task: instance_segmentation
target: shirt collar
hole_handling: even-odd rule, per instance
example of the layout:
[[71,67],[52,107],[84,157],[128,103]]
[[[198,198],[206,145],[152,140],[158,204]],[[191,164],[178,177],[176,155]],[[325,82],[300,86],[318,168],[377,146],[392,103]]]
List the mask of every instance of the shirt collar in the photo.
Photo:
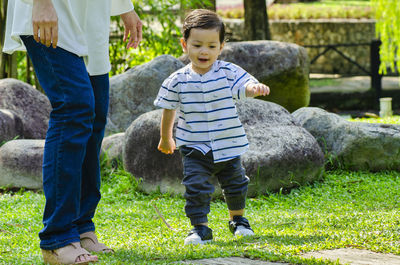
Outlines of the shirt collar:
[[188,70],[191,75],[195,75],[201,77],[202,77],[214,74],[215,70],[217,70],[219,64],[219,60],[216,60],[211,67],[209,71],[204,74],[200,74],[196,72],[192,69],[192,63],[189,63],[188,66]]

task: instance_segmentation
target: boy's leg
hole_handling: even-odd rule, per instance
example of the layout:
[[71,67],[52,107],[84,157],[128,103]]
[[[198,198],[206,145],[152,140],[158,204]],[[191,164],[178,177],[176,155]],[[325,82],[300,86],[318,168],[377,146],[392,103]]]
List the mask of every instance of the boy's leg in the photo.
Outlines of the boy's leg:
[[245,171],[241,164],[240,156],[231,160],[219,163],[216,175],[217,175],[220,184],[226,201],[228,206],[230,218],[229,225],[230,229],[234,235],[253,235],[254,233],[249,224],[248,220],[243,217],[249,179],[245,174]]
[[93,90],[82,58],[60,48],[47,47],[35,41],[31,35],[22,38],[33,63],[38,78],[50,101],[53,108],[50,115],[49,126],[46,137],[43,162],[43,185],[46,202],[43,218],[44,228],[38,233],[41,240],[40,247],[45,250],[52,250],[66,246],[71,243],[80,241],[78,230],[74,222],[79,216],[81,189],[81,170],[86,151],[86,144],[91,134],[94,116],[94,101]]
[[241,164],[241,160],[239,156],[235,158],[224,162],[217,163],[218,167],[216,175],[221,186],[222,191],[224,196],[229,210],[233,212],[239,213],[242,211],[244,211],[246,198],[249,179],[245,174],[245,171]]
[[213,166],[212,156],[208,154],[204,155],[198,150],[182,146],[180,148],[183,161],[183,173],[184,177],[182,183],[186,189],[184,196],[186,200],[185,211],[190,220],[192,225],[204,224],[208,222],[207,216],[210,211],[210,207],[211,195],[214,191],[214,185],[208,181],[212,174]]
[[180,149],[183,161],[183,169],[184,177],[182,182],[185,186],[186,190],[184,196],[186,199],[185,211],[191,222],[194,227],[185,240],[185,244],[202,244],[212,240],[212,231],[208,226],[208,221],[207,216],[210,211],[210,207],[211,195],[214,191],[214,186],[209,181],[210,176],[211,178],[213,167],[213,161],[212,154],[203,155],[201,152],[194,149],[183,146],[181,146]]

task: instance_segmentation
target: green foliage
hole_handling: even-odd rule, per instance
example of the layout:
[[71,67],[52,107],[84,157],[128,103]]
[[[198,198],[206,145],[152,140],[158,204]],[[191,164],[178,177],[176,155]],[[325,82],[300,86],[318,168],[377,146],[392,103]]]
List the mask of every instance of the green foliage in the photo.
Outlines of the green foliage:
[[394,115],[394,116],[382,118],[365,118],[367,117],[359,118],[349,119],[349,121],[358,122],[375,123],[393,124],[400,124],[400,116]]
[[110,56],[112,68],[110,75],[119,74],[136,65],[142,64],[149,61],[158,56],[163,54],[167,54],[178,57],[182,54],[182,50],[180,43],[181,30],[179,26],[180,20],[184,16],[183,11],[197,7],[209,5],[211,1],[189,0],[170,0],[166,1],[145,0],[134,1],[135,9],[143,23],[143,39],[138,49],[125,50],[126,43],[122,42],[123,26],[119,16],[113,17],[112,21],[117,25],[117,29],[114,33],[115,37],[110,45]]
[[373,6],[375,11],[376,25],[376,33],[382,42],[380,49],[380,56],[381,62],[380,69],[380,73],[387,74],[387,68],[390,68],[394,73],[395,69],[400,70],[400,64],[399,60],[400,56],[400,16],[399,18],[400,10],[400,2],[392,0],[371,0]]
[[[126,50],[126,43],[123,42],[123,36],[124,28],[119,16],[112,17],[112,30],[110,38],[110,59],[112,68],[110,72],[111,76],[121,73],[132,67],[145,63],[162,54],[167,54],[179,57],[182,53],[179,40],[181,35],[179,26],[180,20],[184,15],[184,11],[198,7],[206,7],[212,3],[208,0],[204,1],[198,0],[169,0],[165,1],[149,0],[134,1],[135,9],[144,24],[143,29],[143,39],[140,45],[139,49],[134,49]],[[26,57],[26,53],[22,52],[18,52],[17,60],[18,78],[20,80],[27,81],[27,75],[26,71],[27,67]],[[34,77],[33,70],[30,74],[31,85],[34,85]]]
[[103,187],[103,193],[107,195],[110,194],[119,194],[123,196],[131,197],[137,195],[139,191],[140,180],[138,180],[128,172],[124,170],[122,161],[116,159],[111,161],[105,151],[100,160],[101,174],[102,185]]
[[[400,198],[398,191],[400,187],[398,172],[371,173],[367,172],[331,171],[326,173],[322,181],[292,190],[288,193],[279,192],[248,199],[247,203],[246,214],[257,234],[255,237],[234,239],[227,228],[227,206],[222,200],[214,200],[211,205],[211,210],[209,223],[214,232],[214,242],[203,246],[183,246],[183,240],[190,226],[183,209],[185,202],[183,198],[154,195],[147,196],[140,193],[132,193],[127,196],[116,188],[115,192],[105,192],[119,181],[128,183],[126,179],[109,178],[105,180],[102,186],[102,198],[95,217],[96,229],[101,241],[113,247],[117,252],[113,255],[100,254],[98,264],[170,264],[184,260],[237,256],[262,260],[287,262],[293,264],[338,264],[330,261],[303,258],[299,255],[304,252],[328,249],[352,247],[385,253],[400,254],[399,214]],[[23,192],[0,194],[0,259],[2,264],[42,264],[37,233],[42,227],[41,219],[45,201],[43,193]],[[159,210],[165,220],[173,229],[168,228],[157,214],[155,207]]]
[[[368,2],[364,1],[323,1],[319,3],[312,2],[314,3],[280,4],[272,4],[267,10],[269,19],[275,20],[288,19],[320,19],[343,18],[352,18],[356,19],[367,18],[373,18],[373,11]],[[229,18],[244,18],[244,10],[241,8],[236,8],[234,9],[221,10],[217,12],[222,16]]]

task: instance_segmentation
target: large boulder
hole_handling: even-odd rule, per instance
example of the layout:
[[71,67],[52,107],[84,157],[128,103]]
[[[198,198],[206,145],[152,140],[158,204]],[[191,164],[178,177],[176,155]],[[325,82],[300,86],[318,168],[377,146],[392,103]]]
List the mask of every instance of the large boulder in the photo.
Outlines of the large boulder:
[[319,108],[311,107],[309,108],[302,108],[294,112],[293,115],[297,121],[313,135],[333,163],[333,166],[338,166],[354,170],[368,170],[372,171],[389,170],[400,170],[400,125],[378,124],[355,122],[348,121],[336,114],[331,113]]
[[23,126],[21,118],[14,112],[9,110],[4,109],[0,109],[0,144],[5,141],[7,141],[23,135]]
[[45,140],[26,140],[14,140],[6,143],[0,147],[0,186],[4,187],[17,188],[38,189],[42,188],[42,166],[44,146]]
[[[320,177],[324,166],[324,156],[314,137],[303,128],[297,124],[287,110],[276,104],[256,99],[249,99],[238,103],[238,112],[249,139],[250,145],[249,151],[242,156],[247,175],[252,179],[249,188],[249,195],[253,196],[259,193],[276,190],[310,182]],[[155,110],[139,116],[126,131],[123,158],[125,169],[130,172],[136,177],[142,179],[142,186],[145,191],[153,191],[159,189],[163,192],[183,193],[184,188],[181,184],[182,176],[182,164],[179,152],[169,155],[163,154],[157,150],[162,110]],[[213,183],[217,183],[214,178]]]
[[157,95],[163,81],[172,73],[184,66],[179,60],[169,55],[162,55],[147,63],[133,68],[122,74],[115,76],[110,79],[110,102],[107,128],[106,133],[121,132],[125,131],[133,121],[140,115],[144,113],[155,109],[153,102]]
[[7,109],[12,111],[18,115],[22,119],[23,127],[23,133],[22,138],[33,139],[45,139],[51,107],[50,103],[46,96],[28,84],[14,79],[0,79],[0,109]]
[[118,134],[113,134],[104,138],[102,143],[101,150],[101,156],[107,155],[106,156],[109,161],[117,160],[122,161],[122,153],[125,137],[125,133],[116,133]]
[[[308,106],[310,101],[309,78],[309,62],[306,49],[296,44],[274,41],[246,41],[238,42],[226,43],[219,59],[234,63],[240,66],[254,76],[261,82],[266,84],[271,88],[271,92],[269,96],[257,98],[277,103],[291,112],[302,107]],[[189,63],[186,55],[179,58],[185,63]]]

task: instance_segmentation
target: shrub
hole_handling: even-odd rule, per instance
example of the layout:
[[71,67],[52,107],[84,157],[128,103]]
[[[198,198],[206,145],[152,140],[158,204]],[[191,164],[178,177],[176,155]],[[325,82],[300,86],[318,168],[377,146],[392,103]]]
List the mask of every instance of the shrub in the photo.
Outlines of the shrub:
[[[352,18],[359,19],[366,18],[368,19],[373,18],[373,11],[371,7],[367,5],[358,6],[350,5],[335,5],[313,4],[272,4],[267,10],[269,19],[275,20],[292,19],[320,19],[343,18]],[[219,15],[226,18],[244,18],[244,10],[241,8],[233,8],[235,9],[221,10],[218,11]]]

